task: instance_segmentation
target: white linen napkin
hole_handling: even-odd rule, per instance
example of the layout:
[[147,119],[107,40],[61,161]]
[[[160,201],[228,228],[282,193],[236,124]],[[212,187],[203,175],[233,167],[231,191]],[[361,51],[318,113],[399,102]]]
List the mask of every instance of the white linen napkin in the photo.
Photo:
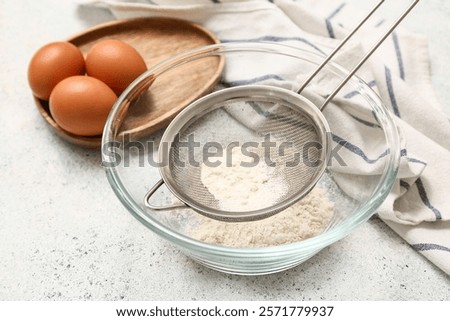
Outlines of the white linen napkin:
[[[430,78],[429,58],[426,39],[400,29],[392,34],[358,73],[379,95],[395,116],[395,120],[402,134],[402,158],[398,178],[389,196],[378,210],[380,218],[418,251],[443,270],[450,275],[450,201],[448,197],[450,173],[450,126],[447,118],[434,96]],[[194,0],[186,1],[156,0],[100,1],[88,1],[89,5],[106,7],[118,18],[128,18],[146,16],[163,16],[183,19],[200,23],[216,34],[221,41],[275,41],[325,53],[330,52],[364,14],[356,10],[341,0],[282,0],[270,1]],[[355,161],[351,165],[353,172],[349,173],[342,172],[340,186],[348,186],[347,193],[352,194],[351,187],[358,189],[356,176],[376,173],[380,170],[375,162],[368,162],[369,156],[364,151],[365,140],[373,138],[370,127],[362,123],[356,128],[343,128],[336,136],[346,138],[343,153],[352,154]],[[361,50],[370,47],[375,40],[374,35],[386,29],[387,25],[383,19],[374,19],[365,26],[358,37],[359,43],[354,43],[336,59],[343,66],[352,66],[361,56]],[[336,117],[345,124],[345,117],[356,116],[350,112],[353,103],[357,106],[357,100],[353,101],[350,93],[336,97],[335,102],[344,111],[326,114],[326,117]],[[239,81],[238,74],[225,74],[226,81]],[[319,87],[327,85],[323,80],[315,84]],[[334,143],[343,143],[336,138]],[[257,119],[252,115],[248,119]]]

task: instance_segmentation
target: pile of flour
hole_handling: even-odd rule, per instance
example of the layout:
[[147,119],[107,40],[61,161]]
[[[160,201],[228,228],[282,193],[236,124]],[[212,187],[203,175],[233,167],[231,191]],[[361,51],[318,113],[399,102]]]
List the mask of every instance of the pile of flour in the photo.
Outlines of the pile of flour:
[[[295,242],[315,236],[324,230],[328,225],[333,215],[334,205],[327,197],[323,189],[316,187],[305,197],[287,209],[266,219],[252,222],[229,223],[201,217],[199,224],[192,228],[190,233],[192,237],[205,242],[232,247],[262,247],[273,246]],[[273,176],[273,168],[266,165],[263,161],[253,167],[245,167],[239,166],[241,161],[250,161],[240,151],[240,149],[235,149],[232,154],[233,158],[231,167],[224,164],[216,167],[202,166],[201,178],[203,183],[219,202],[221,209],[234,211],[261,208],[273,204],[284,193],[283,181],[277,182],[280,188],[274,189],[273,180],[280,179]],[[268,190],[268,183],[270,179],[272,190]]]
[[[229,155],[226,154],[221,157],[214,157],[209,159],[210,162],[218,162],[219,166],[208,166],[203,162],[201,169],[201,179],[203,184],[215,198],[219,203],[220,209],[228,211],[250,211],[265,208],[276,204],[277,200],[281,198],[285,191],[285,185],[282,180],[274,175],[274,168],[269,166],[261,159],[255,163],[254,158],[243,154],[240,148],[234,148]],[[277,186],[277,190],[273,190],[273,186]]]

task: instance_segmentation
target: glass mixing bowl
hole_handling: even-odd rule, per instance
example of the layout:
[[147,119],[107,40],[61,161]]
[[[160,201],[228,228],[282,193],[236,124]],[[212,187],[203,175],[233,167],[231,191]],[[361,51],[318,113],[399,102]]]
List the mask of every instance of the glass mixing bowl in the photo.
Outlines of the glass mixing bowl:
[[[160,178],[158,163],[158,147],[163,131],[152,132],[147,125],[139,122],[141,112],[156,113],[155,119],[162,119],[166,122],[175,116],[166,105],[164,115],[151,109],[155,102],[167,101],[172,96],[174,105],[185,104],[209,92],[229,87],[257,84],[278,86],[295,91],[303,81],[324,59],[323,54],[286,45],[271,43],[224,43],[200,48],[177,55],[154,66],[134,81],[117,100],[108,118],[103,135],[102,148],[103,165],[106,169],[107,177],[116,195],[128,210],[145,226],[178,247],[188,256],[206,266],[222,272],[251,275],[273,273],[293,267],[303,262],[327,246],[343,238],[359,225],[367,221],[386,198],[392,187],[397,174],[400,156],[400,144],[397,129],[389,113],[375,92],[366,83],[356,76],[351,79],[323,112],[330,126],[335,154],[318,184],[326,193],[327,198],[334,203],[333,215],[330,221],[318,235],[286,244],[262,247],[233,247],[199,241],[192,232],[206,218],[190,209],[152,210],[145,206],[144,199],[147,192]],[[348,72],[337,64],[329,64],[312,82],[302,94],[318,107],[336,85]],[[176,202],[175,197],[166,189],[160,189],[155,196],[157,202],[164,203]],[[218,123],[208,131],[232,130],[232,121]],[[211,75],[220,74],[216,81],[213,76],[199,77],[195,70],[206,70],[212,67]],[[202,91],[194,92],[185,89],[195,83]],[[346,141],[346,135],[351,135],[353,141]],[[365,174],[365,164],[371,169]],[[204,82],[206,86],[198,86],[198,82]],[[184,82],[180,83],[180,77],[184,77]],[[179,97],[180,91],[185,96]]]

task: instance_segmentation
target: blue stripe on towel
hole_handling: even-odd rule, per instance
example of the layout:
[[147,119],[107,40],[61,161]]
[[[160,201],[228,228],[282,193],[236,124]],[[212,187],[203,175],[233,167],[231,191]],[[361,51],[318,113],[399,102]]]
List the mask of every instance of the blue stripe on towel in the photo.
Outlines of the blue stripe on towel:
[[250,101],[248,102],[247,102],[251,107],[257,114],[266,118],[273,117],[273,114],[268,111],[266,111],[262,110],[260,106],[255,102]]
[[375,28],[377,28],[381,26],[385,21],[385,19],[383,19],[379,21],[375,26]]
[[223,43],[227,43],[256,42],[275,42],[294,41],[298,41],[308,45],[309,46],[324,55],[326,55],[325,52],[309,41],[307,39],[299,37],[286,37],[267,35],[260,37],[256,38],[244,39],[223,39],[219,40]]
[[350,116],[357,121],[369,127],[378,128],[382,128],[379,125],[368,121],[364,120],[349,113]]
[[386,66],[385,65],[385,70],[386,82],[389,95],[391,101],[391,105],[394,113],[396,116],[400,118],[400,114],[396,99],[394,92],[392,81],[392,78],[390,69]]
[[407,182],[403,180],[399,180],[399,182],[400,186],[406,188],[404,189],[409,190],[410,186],[408,182],[407,184]]
[[353,144],[334,134],[332,134],[332,140],[344,147],[355,154],[359,156],[367,162],[367,163],[372,164],[376,162],[380,159],[384,157],[389,154],[389,150],[386,150],[376,158],[372,159],[368,158],[365,154],[360,148]]
[[402,55],[401,53],[400,46],[397,34],[394,32],[393,31],[392,37],[394,44],[394,46],[398,63],[400,78],[403,80],[405,80],[405,73]]
[[415,163],[419,163],[423,165],[427,165],[428,164],[424,161],[417,159],[409,157],[407,157],[408,162]]
[[[368,158],[365,154],[360,148],[355,145],[336,135],[332,133],[332,137],[333,141],[334,141],[360,157],[367,162],[367,163],[372,164],[376,162],[380,159],[384,157],[389,154],[389,150],[386,150],[376,158],[372,159]],[[411,162],[415,162],[420,163],[426,165],[426,164],[427,163],[417,159],[406,157],[407,160]],[[401,152],[401,156],[403,157],[407,155],[407,153],[406,149],[402,149]]]
[[410,162],[415,163],[419,163],[424,165],[428,165],[427,164],[426,162],[415,158],[407,157],[407,151],[406,149],[402,149],[401,152],[401,157],[406,157],[407,161]]
[[[350,99],[351,98],[352,98],[357,95],[361,93],[360,92],[356,90],[351,92],[350,92],[345,95],[344,94],[344,98]],[[370,82],[366,84],[371,88],[375,86],[376,86],[376,82],[377,81],[374,80],[370,81]]]
[[437,250],[450,252],[450,248],[447,247],[442,245],[431,243],[417,243],[415,244],[411,244],[411,245],[415,250],[420,251]]
[[[436,220],[441,220],[442,218],[440,211],[438,210],[433,206],[431,204],[428,198],[427,194],[423,185],[423,183],[420,178],[418,178],[415,183],[417,187],[419,195],[422,201],[427,207],[433,211],[436,217]],[[400,186],[401,186],[409,190],[410,186],[410,184],[403,180],[399,180]]]
[[432,205],[431,204],[428,198],[425,188],[421,179],[422,178],[418,178],[416,181],[416,185],[418,190],[419,195],[423,203],[431,210],[432,210],[435,215],[437,221],[442,219],[442,216],[439,210],[437,209]]
[[332,27],[331,22],[330,23],[329,19],[326,19],[325,21],[328,33],[330,37],[331,38],[335,39],[334,31]]
[[335,37],[334,31],[331,23],[331,19],[337,15],[342,9],[346,4],[345,3],[341,3],[325,20],[326,25],[329,36],[334,39]]

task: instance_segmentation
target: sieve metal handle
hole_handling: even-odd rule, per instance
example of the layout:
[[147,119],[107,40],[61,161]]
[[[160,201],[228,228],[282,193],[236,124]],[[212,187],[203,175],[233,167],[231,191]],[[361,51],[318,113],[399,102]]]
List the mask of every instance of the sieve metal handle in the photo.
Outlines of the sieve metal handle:
[[[413,0],[410,4],[400,16],[389,28],[349,73],[333,91],[326,99],[324,103],[319,108],[322,112],[328,104],[345,85],[378,48],[384,41],[404,19],[414,7],[418,4],[420,0]],[[385,0],[380,0],[370,12],[370,13],[361,20],[357,25],[324,60],[312,73],[296,92],[300,94],[315,77],[353,36],[378,9],[383,4]]]
[[345,85],[351,78],[360,68],[371,56],[378,48],[384,41],[395,29],[403,20],[409,13],[419,2],[421,0],[414,0],[406,9],[402,14],[391,26],[373,46],[368,52],[341,82],[338,86],[327,98],[320,108],[322,111],[327,105]]
[[369,13],[369,14],[362,19],[357,25],[339,44],[325,59],[312,73],[296,92],[300,94],[306,87],[315,77],[328,63],[353,36],[365,23],[379,8],[383,4],[385,0],[380,0],[375,6]]
[[177,208],[186,207],[187,207],[187,205],[181,202],[179,204],[165,205],[155,205],[150,203],[150,199],[154,194],[164,183],[164,182],[161,178],[147,193],[145,196],[144,200],[145,206],[146,206],[151,209],[156,210],[169,210]]

